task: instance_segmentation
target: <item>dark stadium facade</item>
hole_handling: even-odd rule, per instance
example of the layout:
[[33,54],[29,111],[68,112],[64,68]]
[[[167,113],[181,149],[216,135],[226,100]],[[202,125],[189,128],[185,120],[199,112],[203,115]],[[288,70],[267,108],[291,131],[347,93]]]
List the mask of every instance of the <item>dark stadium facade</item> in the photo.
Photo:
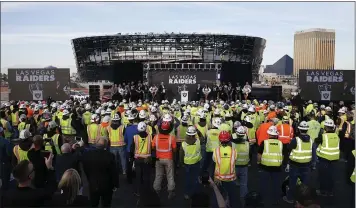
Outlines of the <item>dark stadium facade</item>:
[[[104,36],[82,37],[71,40],[77,65],[78,73],[82,81],[112,80],[115,70],[121,70],[117,68],[117,63],[127,63],[132,62],[146,64],[169,63],[237,63],[247,65],[252,74],[253,79],[257,79],[259,70],[261,64],[266,43],[265,39],[257,37],[235,35],[215,34],[180,34],[172,33],[158,34],[150,33],[146,34],[137,33],[133,34],[120,34]],[[243,70],[238,68],[233,70]]]

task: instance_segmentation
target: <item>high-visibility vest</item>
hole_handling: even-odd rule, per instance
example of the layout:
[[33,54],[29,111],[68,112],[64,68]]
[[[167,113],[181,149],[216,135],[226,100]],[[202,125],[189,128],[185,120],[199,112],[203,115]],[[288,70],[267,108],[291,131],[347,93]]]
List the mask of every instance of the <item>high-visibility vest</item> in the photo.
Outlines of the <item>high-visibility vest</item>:
[[[53,141],[57,155],[61,154],[61,149],[60,151],[58,139],[59,139],[59,134],[54,134],[51,138]],[[45,150],[48,151],[52,152],[52,148],[49,142],[46,142],[45,146]],[[45,134],[43,136],[44,140],[46,138],[48,138],[48,136],[49,135]]]
[[89,111],[85,111],[87,112],[83,113],[82,118],[83,116],[84,123],[85,125],[89,125],[90,123],[91,117],[91,113]]
[[198,163],[202,158],[201,153],[201,149],[200,140],[198,139],[196,139],[195,143],[191,145],[190,145],[184,141],[182,144],[182,147],[184,151],[184,164],[186,164],[190,165]]
[[73,119],[69,118],[65,120],[64,119],[60,119],[60,124],[62,132],[65,135],[74,135],[76,134],[76,130],[72,127],[71,122],[72,120]]
[[312,157],[312,145],[313,143],[311,139],[310,138],[309,142],[304,142],[298,137],[296,137],[297,145],[297,147],[291,151],[290,156],[289,155],[290,160],[299,163],[308,163],[311,161]]
[[282,165],[283,157],[283,146],[282,142],[276,139],[268,139],[263,141],[264,143],[264,150],[262,154],[261,163],[263,165],[273,167],[278,167]]
[[219,147],[220,144],[218,136],[219,136],[220,130],[218,129],[209,129],[207,132],[207,137],[206,148],[206,152],[213,152],[214,149],[218,147]]
[[[356,169],[356,165],[354,169],[354,170],[351,176],[350,175],[350,180],[354,183],[355,183],[355,179]],[[355,158],[356,156],[356,150],[353,150],[352,153]]]
[[310,137],[313,142],[318,136],[321,128],[321,127],[320,123],[318,121],[314,120],[309,120],[311,121],[308,121],[309,128],[307,132],[307,133]]
[[181,142],[185,141],[186,134],[188,127],[188,126],[179,125],[177,128],[177,135],[176,133],[177,142]]
[[149,133],[148,136],[145,138],[144,139],[138,135],[136,135],[134,136],[135,150],[135,158],[147,158],[151,156],[151,147],[152,137]]
[[153,130],[152,126],[148,125],[147,126],[147,130],[146,130],[149,135],[152,135],[153,134]]
[[19,118],[18,113],[19,115],[18,111],[14,113],[11,113],[11,116],[12,126],[18,126],[19,122]]
[[337,134],[335,133],[324,133],[322,136],[322,144],[319,144],[319,145],[316,151],[318,157],[320,157],[330,161],[339,160],[340,154],[339,146],[340,140]]
[[108,131],[110,141],[110,145],[113,146],[121,146],[125,145],[123,132],[124,128],[122,125],[117,128],[118,129],[113,129],[113,128],[109,126],[107,129]]
[[4,119],[1,119],[1,123],[4,130],[5,138],[10,138],[12,134],[8,129],[7,126],[8,128],[8,121]]
[[195,126],[197,130],[199,130],[203,136],[203,137],[207,137],[206,136],[208,129],[208,125],[207,124],[204,126],[203,127],[198,124],[195,125]]
[[106,126],[106,127],[102,125],[103,123],[99,125],[99,135],[101,136],[108,137],[109,136],[108,132],[108,128],[106,128],[110,126]]
[[59,111],[56,116],[57,116],[57,118],[61,121],[63,117],[63,112],[61,111]]
[[30,124],[26,124],[25,122],[22,122],[18,124],[18,128],[19,132],[20,132],[25,129],[29,130],[30,128]]
[[284,144],[289,144],[292,136],[293,135],[293,131],[292,127],[288,124],[279,124],[281,125],[277,125],[277,129],[279,133],[278,139]]
[[250,146],[249,142],[245,141],[244,143],[236,143],[238,144],[232,143],[232,147],[236,150],[237,154],[236,162],[235,165],[240,166],[247,165],[249,162],[250,161],[249,156],[249,152]]
[[155,140],[156,146],[156,151],[159,152],[163,152],[161,153],[165,152],[169,152],[172,151],[172,146],[171,148],[172,144],[172,136],[170,135],[166,135],[169,136],[168,141],[168,149],[161,149],[159,146],[159,135],[157,135]]
[[19,145],[15,145],[17,146],[14,146],[13,151],[14,155],[16,156],[17,160],[18,163],[24,160],[29,160],[27,155],[28,151],[25,151],[20,148]]
[[347,121],[345,121],[347,127],[346,128],[345,135],[343,136],[347,139],[350,139],[351,129],[351,123]]
[[213,155],[214,160],[216,164],[215,165],[214,177],[218,180],[228,182],[236,180],[235,164],[237,156],[236,150],[230,146],[220,146],[214,150]]
[[94,144],[96,140],[96,139],[100,134],[99,129],[99,125],[95,123],[92,123],[87,126],[88,142],[90,144]]

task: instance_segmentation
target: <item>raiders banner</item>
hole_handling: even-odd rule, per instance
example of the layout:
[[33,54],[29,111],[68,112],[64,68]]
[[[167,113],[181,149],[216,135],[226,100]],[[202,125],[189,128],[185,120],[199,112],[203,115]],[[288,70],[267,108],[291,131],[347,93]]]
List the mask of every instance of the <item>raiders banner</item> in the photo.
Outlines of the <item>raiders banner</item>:
[[170,70],[158,70],[157,71],[153,70],[149,71],[148,74],[149,85],[156,85],[157,87],[163,82],[167,89],[166,94],[170,100],[174,98],[180,101],[181,95],[181,91],[189,91],[189,100],[195,99],[197,84],[200,84],[202,88],[206,85],[210,86],[216,82],[216,71],[198,71],[190,70],[192,71],[184,70],[177,71],[175,70]]
[[21,69],[8,69],[8,74],[9,92],[10,90],[9,99],[12,100],[46,100],[50,96],[55,100],[64,100],[69,99],[70,95],[70,70],[67,68],[43,68],[31,69],[23,68]]
[[299,86],[301,90],[300,95],[303,100],[324,101],[351,101],[355,100],[355,70],[299,70]]

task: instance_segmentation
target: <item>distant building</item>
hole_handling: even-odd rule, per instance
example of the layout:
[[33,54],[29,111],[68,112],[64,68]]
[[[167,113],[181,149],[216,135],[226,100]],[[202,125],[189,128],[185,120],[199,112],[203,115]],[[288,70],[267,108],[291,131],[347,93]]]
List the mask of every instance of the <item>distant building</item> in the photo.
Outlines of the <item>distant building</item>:
[[335,51],[335,30],[329,29],[322,29],[318,28],[316,29],[312,29],[300,31],[296,32],[294,36],[294,62],[293,73],[295,76],[299,76],[299,69],[307,69],[332,70],[334,69]]
[[272,65],[267,65],[265,69],[264,68],[264,73],[272,73],[278,75],[292,75],[293,73],[293,60],[290,56],[286,55],[285,55]]

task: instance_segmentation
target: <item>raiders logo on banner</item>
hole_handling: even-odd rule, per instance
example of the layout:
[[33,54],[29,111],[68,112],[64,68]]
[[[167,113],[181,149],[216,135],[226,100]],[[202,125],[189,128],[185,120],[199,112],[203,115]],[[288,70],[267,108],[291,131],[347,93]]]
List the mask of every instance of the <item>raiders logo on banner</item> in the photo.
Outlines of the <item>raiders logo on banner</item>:
[[34,100],[43,100],[43,91],[41,90],[34,90],[32,91],[33,99]]
[[181,102],[188,102],[188,91],[181,91]]

